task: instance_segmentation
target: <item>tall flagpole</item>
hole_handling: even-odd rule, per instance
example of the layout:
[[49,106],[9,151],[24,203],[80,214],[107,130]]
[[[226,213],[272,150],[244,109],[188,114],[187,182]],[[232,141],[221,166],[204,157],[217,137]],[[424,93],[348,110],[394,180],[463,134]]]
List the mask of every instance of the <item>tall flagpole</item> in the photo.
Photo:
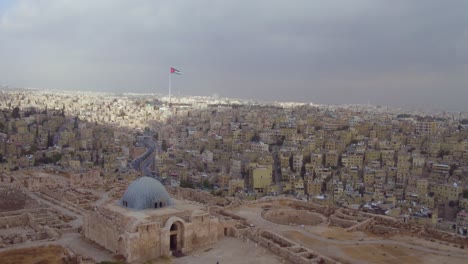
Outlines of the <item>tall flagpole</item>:
[[171,79],[172,73],[170,70],[169,77],[169,107],[171,104],[171,85],[172,87],[171,83]]

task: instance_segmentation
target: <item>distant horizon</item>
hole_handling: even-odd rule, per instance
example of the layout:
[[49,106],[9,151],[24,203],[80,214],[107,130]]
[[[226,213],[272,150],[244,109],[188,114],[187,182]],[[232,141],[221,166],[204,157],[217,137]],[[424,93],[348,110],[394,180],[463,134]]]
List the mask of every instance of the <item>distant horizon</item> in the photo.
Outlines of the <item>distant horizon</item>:
[[[388,105],[372,104],[372,102],[364,103],[354,103],[332,104],[328,104],[319,102],[315,102],[309,101],[310,102],[291,101],[267,100],[252,98],[230,97],[217,94],[207,95],[174,95],[174,94],[170,97],[174,98],[195,97],[218,97],[218,99],[228,99],[246,101],[255,101],[259,103],[272,104],[276,103],[285,104],[289,103],[294,104],[311,104],[319,106],[333,106],[337,107],[348,106],[367,106],[388,108],[390,110],[400,110],[406,112],[414,112],[420,111],[426,114],[432,114],[435,112],[447,112],[454,113],[452,112],[468,113],[468,111],[458,110],[453,110],[432,108],[411,108],[399,107]],[[91,93],[113,95],[127,95],[125,94],[134,95],[153,95],[163,97],[168,97],[168,93],[165,94],[156,92],[140,92],[136,91],[132,92],[121,92],[105,91],[83,90],[64,90],[43,88],[31,87],[10,87],[7,85],[0,85],[0,90],[4,90],[4,88],[14,91],[16,89],[32,90],[50,92],[59,92],[68,93],[66,92],[74,93],[72,92],[81,93]]]

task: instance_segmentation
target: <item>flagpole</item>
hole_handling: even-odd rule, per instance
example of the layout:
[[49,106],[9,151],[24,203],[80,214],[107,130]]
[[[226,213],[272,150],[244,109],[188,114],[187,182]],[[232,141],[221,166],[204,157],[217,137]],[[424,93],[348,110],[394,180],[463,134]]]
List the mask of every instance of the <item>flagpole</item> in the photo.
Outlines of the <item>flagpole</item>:
[[171,85],[172,87],[171,82],[171,78],[172,74],[170,71],[169,76],[169,107],[171,104]]

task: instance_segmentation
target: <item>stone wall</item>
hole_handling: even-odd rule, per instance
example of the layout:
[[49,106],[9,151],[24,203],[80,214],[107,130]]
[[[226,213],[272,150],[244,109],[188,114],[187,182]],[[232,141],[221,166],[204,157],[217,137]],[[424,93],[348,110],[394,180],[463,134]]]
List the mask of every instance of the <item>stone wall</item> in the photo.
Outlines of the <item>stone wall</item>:
[[168,192],[176,198],[181,199],[193,201],[204,204],[209,205],[215,205],[224,207],[231,203],[230,199],[216,196],[214,196],[204,191],[187,188],[180,188],[182,187],[173,188],[168,186],[166,188]]
[[439,230],[431,228],[426,228],[425,230],[425,234],[429,237],[434,238],[453,243],[463,245],[468,245],[468,239],[466,238],[461,237],[455,234],[446,232]]
[[337,262],[329,258],[309,249],[303,247],[283,237],[263,229],[258,229],[256,230],[252,229],[245,233],[248,238],[265,247],[284,258],[294,263],[300,264],[323,263],[331,264],[332,263],[337,263]]
[[349,228],[359,223],[359,222],[351,220],[347,220],[339,218],[333,215],[329,217],[330,223],[331,225],[340,227],[345,228]]
[[119,244],[119,237],[121,233],[118,229],[116,225],[104,217],[96,211],[89,213],[84,217],[84,221],[83,225],[85,237],[99,244],[114,253],[122,253]]
[[319,213],[326,216],[333,214],[336,208],[321,205],[311,201],[304,201],[286,197],[266,197],[261,199],[247,202],[247,204],[255,204],[264,203],[277,204],[292,207],[296,209],[303,210],[307,210]]
[[389,235],[389,236],[397,234],[400,230],[397,228],[386,226],[374,224],[368,226],[367,229],[368,230],[375,234],[382,235]]
[[287,225],[293,224],[296,225],[317,225],[327,221],[326,217],[320,214],[304,210],[286,209],[275,209],[273,210],[266,210],[262,211],[262,217],[267,220],[278,224]]
[[18,214],[20,215],[5,216],[0,218],[0,228],[4,228],[6,229],[17,226],[23,226],[28,224],[28,218],[26,214]]
[[91,170],[86,172],[78,173],[74,173],[70,174],[70,185],[73,187],[84,186],[88,187],[92,187],[101,186],[103,183],[103,179],[100,174],[100,170]]
[[347,220],[351,220],[355,221],[360,222],[367,220],[370,216],[364,216],[360,213],[362,212],[349,210],[343,208],[339,208],[341,209],[336,210],[334,214],[336,217]]
[[[161,256],[166,256],[171,255],[170,248],[170,237],[172,224],[178,223],[179,229],[178,238],[181,242],[181,249],[183,253],[187,253],[195,249],[209,245],[216,242],[223,233],[218,233],[224,228],[217,218],[212,218],[210,214],[201,212],[197,213],[192,213],[188,220],[182,218],[174,214],[157,219],[147,219],[140,223],[134,219],[126,221],[121,217],[115,216],[107,210],[102,209],[91,212],[85,216],[84,227],[84,233],[86,237],[116,254],[122,254],[128,262],[139,261],[146,261],[153,260]],[[163,225],[162,219],[166,219]],[[186,215],[189,211],[183,213]]]
[[346,229],[347,232],[362,231],[363,231],[367,230],[369,226],[373,224],[374,219],[372,218],[370,218],[366,220],[357,224]]
[[[51,209],[39,208],[37,209],[27,209],[5,212],[0,213],[0,247],[5,247],[30,241],[45,240],[45,239],[54,240],[59,238],[62,234],[59,228],[67,228],[70,226],[65,223],[57,215],[58,213]],[[14,228],[17,230],[3,232],[4,229]]]
[[125,256],[128,262],[137,261],[146,261],[151,260],[163,255],[162,248],[164,234],[159,223],[151,222],[153,223],[148,223],[139,225],[137,233],[125,234],[124,238],[119,238],[119,245],[121,253]]

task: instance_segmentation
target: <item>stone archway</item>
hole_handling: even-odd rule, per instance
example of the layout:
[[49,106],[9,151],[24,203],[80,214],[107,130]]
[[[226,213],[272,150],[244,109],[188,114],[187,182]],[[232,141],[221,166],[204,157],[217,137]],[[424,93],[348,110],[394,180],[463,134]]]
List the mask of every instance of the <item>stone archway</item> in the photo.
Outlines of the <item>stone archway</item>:
[[169,236],[169,249],[172,253],[172,255],[175,255],[183,253],[182,252],[184,240],[184,226],[182,222],[180,221],[174,221],[171,225],[169,231],[170,229]]

